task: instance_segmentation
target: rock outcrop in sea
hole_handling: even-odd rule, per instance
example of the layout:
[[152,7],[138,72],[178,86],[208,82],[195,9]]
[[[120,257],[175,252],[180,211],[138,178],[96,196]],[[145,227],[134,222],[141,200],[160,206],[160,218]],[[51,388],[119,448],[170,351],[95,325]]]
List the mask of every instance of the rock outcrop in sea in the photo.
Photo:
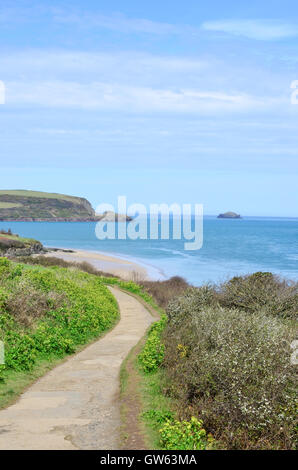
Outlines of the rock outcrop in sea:
[[219,214],[217,218],[226,219],[239,219],[241,218],[240,214],[238,214],[234,212],[232,212],[230,211],[225,213]]

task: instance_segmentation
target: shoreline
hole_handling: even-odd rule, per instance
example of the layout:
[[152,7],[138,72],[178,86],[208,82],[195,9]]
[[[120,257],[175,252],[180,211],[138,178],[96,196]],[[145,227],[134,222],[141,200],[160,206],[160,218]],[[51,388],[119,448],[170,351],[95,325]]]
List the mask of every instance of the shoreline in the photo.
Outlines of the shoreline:
[[44,246],[49,251],[42,256],[48,257],[52,256],[60,258],[66,261],[81,262],[87,262],[97,269],[104,272],[121,277],[125,280],[144,280],[153,281],[166,279],[165,274],[158,268],[132,259],[128,257],[97,251],[57,247],[58,248],[48,247]]

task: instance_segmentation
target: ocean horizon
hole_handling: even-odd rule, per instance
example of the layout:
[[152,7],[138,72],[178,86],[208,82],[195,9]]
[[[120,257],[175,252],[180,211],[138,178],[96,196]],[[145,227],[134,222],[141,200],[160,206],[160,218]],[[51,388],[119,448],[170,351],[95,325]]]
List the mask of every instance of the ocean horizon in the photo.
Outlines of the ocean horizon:
[[282,277],[292,280],[298,280],[298,218],[284,217],[247,217],[240,219],[219,219],[215,216],[204,216],[204,236],[203,247],[196,251],[184,251],[184,240],[129,240],[98,240],[95,235],[96,222],[14,222],[4,221],[0,223],[0,229],[10,229],[21,236],[35,238],[39,240],[47,247],[70,249],[78,249],[109,254],[136,262],[147,268],[150,276],[155,279],[162,279],[177,275],[181,276],[194,285],[199,285],[210,282],[222,282],[235,275],[249,274],[258,271],[269,271]]

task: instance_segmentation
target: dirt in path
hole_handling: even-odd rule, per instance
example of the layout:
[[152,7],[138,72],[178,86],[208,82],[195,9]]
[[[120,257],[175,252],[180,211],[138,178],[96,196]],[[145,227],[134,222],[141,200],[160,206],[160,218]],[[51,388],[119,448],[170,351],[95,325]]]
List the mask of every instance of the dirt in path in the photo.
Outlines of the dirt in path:
[[119,303],[121,318],[116,327],[102,338],[48,373],[25,392],[15,404],[0,412],[0,449],[119,449],[120,445],[119,373],[121,364],[131,349],[144,334],[153,319],[147,310],[138,300],[127,294],[114,288],[109,288]]

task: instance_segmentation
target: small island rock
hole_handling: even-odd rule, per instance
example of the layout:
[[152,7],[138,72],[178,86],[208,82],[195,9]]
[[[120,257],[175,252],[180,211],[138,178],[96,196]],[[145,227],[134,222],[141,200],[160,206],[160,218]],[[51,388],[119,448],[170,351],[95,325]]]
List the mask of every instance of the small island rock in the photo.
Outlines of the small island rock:
[[227,219],[225,218],[232,219],[240,219],[241,217],[240,215],[234,212],[232,212],[230,211],[225,213],[219,214],[217,218],[222,218]]

